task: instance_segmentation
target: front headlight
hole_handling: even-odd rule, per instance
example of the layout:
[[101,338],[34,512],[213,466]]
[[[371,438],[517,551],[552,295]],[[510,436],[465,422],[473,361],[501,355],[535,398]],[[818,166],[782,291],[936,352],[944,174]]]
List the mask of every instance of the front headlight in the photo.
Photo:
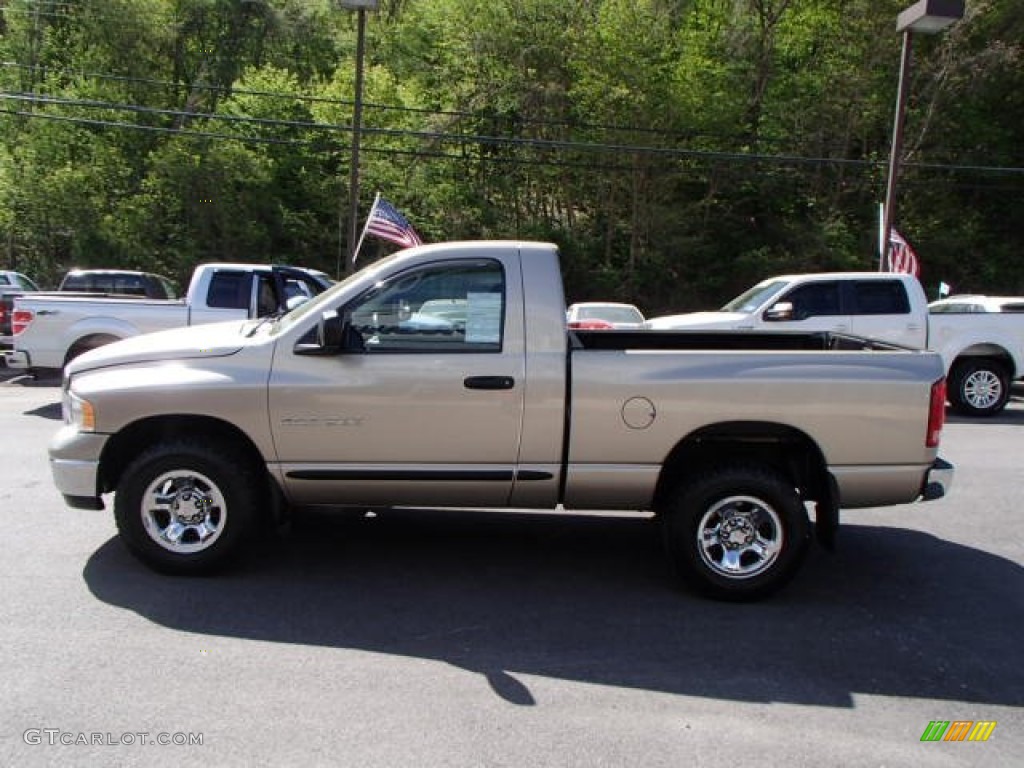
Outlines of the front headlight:
[[89,401],[78,396],[69,389],[65,389],[62,398],[62,412],[64,423],[75,426],[79,431],[93,431],[95,427],[95,409]]

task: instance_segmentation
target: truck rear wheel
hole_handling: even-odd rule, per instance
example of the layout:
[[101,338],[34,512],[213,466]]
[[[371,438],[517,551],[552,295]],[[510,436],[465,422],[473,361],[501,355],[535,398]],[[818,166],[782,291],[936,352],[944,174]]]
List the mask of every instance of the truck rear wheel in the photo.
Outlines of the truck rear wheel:
[[232,458],[229,447],[187,440],[157,446],[143,453],[124,472],[115,496],[114,512],[120,535],[128,549],[141,561],[155,570],[174,575],[202,575],[222,568],[234,558],[255,527],[265,484],[254,469],[246,463]]
[[1009,398],[1010,392],[1010,382],[1005,367],[996,361],[980,358],[973,360],[969,358],[955,364],[949,376],[948,398],[953,410],[962,415],[974,417],[985,417],[994,415],[1003,410]]
[[677,488],[663,516],[664,539],[670,560],[677,574],[687,585],[712,598],[735,601],[756,600],[775,592],[792,578],[805,557],[809,536],[809,525],[806,512],[796,489],[779,474],[766,468],[731,467],[705,474]]

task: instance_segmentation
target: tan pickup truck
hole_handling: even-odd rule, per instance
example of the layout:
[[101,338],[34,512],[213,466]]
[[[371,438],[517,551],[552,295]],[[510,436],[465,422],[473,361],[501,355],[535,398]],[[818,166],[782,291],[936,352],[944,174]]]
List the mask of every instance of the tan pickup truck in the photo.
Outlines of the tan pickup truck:
[[123,541],[142,562],[165,572],[186,574],[213,571],[239,552],[254,529],[290,508],[305,506],[408,506],[653,511],[662,523],[669,559],[686,582],[714,598],[753,599],[779,588],[797,569],[809,544],[813,511],[818,539],[830,545],[841,508],[891,505],[941,497],[952,480],[952,467],[937,457],[945,393],[940,356],[830,333],[568,331],[557,247],[541,243],[489,241],[439,244],[412,248],[374,264],[280,318],[219,324],[136,337],[86,353],[67,366],[63,385],[65,425],[50,444],[51,467],[57,486],[73,507],[103,509],[102,495],[115,491],[114,514]]

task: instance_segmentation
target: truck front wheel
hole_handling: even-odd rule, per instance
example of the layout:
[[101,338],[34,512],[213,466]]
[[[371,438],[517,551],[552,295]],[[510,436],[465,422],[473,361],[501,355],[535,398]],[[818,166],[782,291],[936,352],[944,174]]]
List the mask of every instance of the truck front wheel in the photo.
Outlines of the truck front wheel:
[[258,490],[266,486],[249,464],[232,458],[228,446],[190,441],[182,441],[157,446],[143,453],[125,470],[115,495],[114,512],[119,533],[127,548],[143,563],[158,571],[175,575],[202,575],[221,568],[234,557],[255,526],[261,497]]
[[949,376],[948,398],[953,410],[962,415],[977,417],[991,416],[1003,410],[1009,398],[1010,392],[1010,380],[1005,368],[999,362],[981,358],[972,360],[968,358],[955,364]]
[[662,517],[665,544],[671,562],[677,574],[687,585],[712,598],[732,601],[760,599],[779,589],[791,579],[805,556],[809,537],[809,526],[806,511],[796,490],[779,474],[769,469],[734,467],[705,474],[677,489]]

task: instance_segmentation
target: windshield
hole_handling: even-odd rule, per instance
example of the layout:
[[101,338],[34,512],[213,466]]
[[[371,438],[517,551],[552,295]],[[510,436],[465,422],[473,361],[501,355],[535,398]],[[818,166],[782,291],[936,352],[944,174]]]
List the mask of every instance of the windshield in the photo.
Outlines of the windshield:
[[759,283],[723,306],[720,311],[750,313],[762,305],[767,298],[781,290],[788,283],[776,280]]

